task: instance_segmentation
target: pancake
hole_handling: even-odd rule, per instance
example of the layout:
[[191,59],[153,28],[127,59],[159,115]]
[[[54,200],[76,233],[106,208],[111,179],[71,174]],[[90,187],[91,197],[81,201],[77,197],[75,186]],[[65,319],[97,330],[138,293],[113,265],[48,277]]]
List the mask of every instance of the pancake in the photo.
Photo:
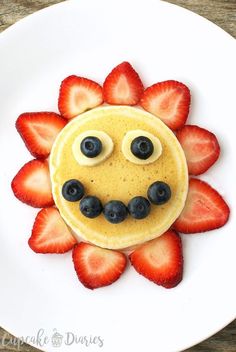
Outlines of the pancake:
[[[157,117],[140,109],[126,106],[105,106],[91,110],[80,115],[69,122],[60,133],[54,143],[50,157],[50,174],[54,200],[64,220],[73,231],[78,240],[84,240],[104,248],[115,249],[122,249],[137,245],[157,237],[164,233],[173,223],[180,214],[184,206],[188,189],[188,171],[184,153],[174,133]],[[150,213],[145,219],[137,220],[129,216],[122,222],[118,224],[113,224],[107,221],[103,214],[93,219],[85,217],[80,211],[79,202],[68,202],[62,195],[62,185],[70,179],[78,179],[84,186],[86,195],[97,196],[103,204],[111,200],[119,200],[127,204],[135,196],[147,196],[148,187],[155,181],[164,181],[170,186],[172,193],[171,199],[167,203],[158,206],[152,204]],[[113,149],[110,155],[100,163],[94,166],[80,165],[73,153],[73,144],[80,134],[92,130],[103,131],[113,140]],[[134,130],[143,130],[158,138],[161,144],[162,150],[161,154],[156,160],[149,164],[140,165],[127,160],[122,151],[122,142],[127,133]]]

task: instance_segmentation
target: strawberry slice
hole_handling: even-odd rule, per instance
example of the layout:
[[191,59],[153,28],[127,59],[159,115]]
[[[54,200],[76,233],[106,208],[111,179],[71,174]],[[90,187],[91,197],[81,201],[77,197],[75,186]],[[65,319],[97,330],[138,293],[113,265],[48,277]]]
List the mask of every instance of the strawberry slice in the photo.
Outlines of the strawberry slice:
[[19,171],[12,181],[11,186],[15,196],[21,201],[25,203],[34,207],[46,207],[50,206],[54,204],[54,202],[51,190],[51,183],[50,179],[48,162],[45,160],[32,160],[24,165]]
[[151,281],[166,288],[172,288],[178,285],[182,279],[183,273],[183,265],[182,244],[180,236],[174,231],[169,230],[161,236],[142,245],[129,255],[130,260],[136,271]]
[[101,86],[97,83],[89,79],[73,75],[66,78],[62,81],[59,94],[58,107],[61,114],[64,118],[70,119],[85,111],[95,107],[103,103],[103,97],[102,90]]
[[138,74],[131,65],[127,62],[123,62],[114,68],[107,77],[103,85],[103,89],[104,101],[110,104],[117,105],[135,105],[139,102],[141,97],[143,93],[144,88],[141,80]]
[[62,218],[59,212],[56,208],[51,207],[40,210],[36,217],[33,227],[31,236],[28,242],[29,245],[32,250],[37,253],[64,253],[72,249],[77,242],[76,240],[72,235],[69,229]]
[[182,83],[172,80],[157,83],[149,87],[145,90],[143,95],[141,99],[141,105],[144,109],[160,118],[168,127],[174,130],[181,128],[185,123],[187,119],[189,112],[191,96],[190,98],[190,92],[187,86]]
[[174,228],[178,231],[188,234],[189,233],[195,233],[207,231],[215,229],[223,226],[227,221],[229,217],[230,211],[228,206],[222,197],[218,192],[205,182],[195,178],[191,178],[189,184],[189,189],[187,198],[185,206],[180,216],[174,224]]
[[188,166],[189,174],[196,175],[200,175],[206,171],[215,163],[218,158],[220,154],[220,147],[217,139],[215,135],[207,130],[194,125],[187,125],[178,131],[176,135],[185,153],[186,158]]
[[66,125],[67,121],[57,114],[52,112],[32,112],[28,113],[24,113],[19,116],[16,122],[16,128],[23,140],[26,146],[32,155],[37,158],[47,158],[49,155],[53,144],[58,134],[65,125]]
[[73,260],[75,269],[78,277],[82,284],[89,289],[93,289],[109,285],[116,281],[121,275],[124,271],[127,263],[126,257],[123,253],[116,251],[101,248],[84,242],[81,242],[73,248]]

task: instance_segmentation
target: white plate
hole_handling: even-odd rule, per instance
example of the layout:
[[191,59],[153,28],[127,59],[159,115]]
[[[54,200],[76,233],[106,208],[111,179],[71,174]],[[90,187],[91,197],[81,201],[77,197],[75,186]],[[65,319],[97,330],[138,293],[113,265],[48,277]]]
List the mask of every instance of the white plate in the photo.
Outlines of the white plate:
[[[208,21],[182,8],[155,0],[115,0],[76,0],[62,3],[29,16],[0,35],[0,121],[1,209],[0,213],[1,235],[0,257],[1,287],[0,325],[17,336],[34,337],[40,328],[44,328],[44,335],[50,338],[55,328],[64,337],[59,351],[96,351],[117,352],[123,351],[176,352],[193,345],[215,333],[235,318],[236,308],[236,288],[235,279],[236,257],[236,231],[234,210],[236,206],[235,133],[235,72],[236,52],[233,38]],[[191,87],[193,99],[190,122],[208,128],[216,133],[222,147],[221,159],[208,173],[201,177],[209,182],[223,194],[230,205],[232,213],[229,223],[221,229],[200,235],[183,236],[185,264],[184,280],[173,290],[166,290],[151,283],[129,268],[120,280],[112,286],[93,291],[86,289],[78,282],[72,265],[70,253],[63,255],[36,255],[29,249],[27,244],[36,210],[22,204],[13,197],[10,187],[10,181],[21,166],[31,158],[14,127],[15,120],[21,112],[47,110],[57,111],[58,88],[61,80],[70,74],[84,75],[102,83],[109,70],[124,60],[130,61],[138,71],[146,85],[168,79],[176,79],[184,82]],[[92,345],[88,348],[80,344],[65,345],[66,331],[81,336],[86,335],[101,336],[104,340],[104,346]],[[46,351],[56,351],[50,340],[42,346],[28,337],[27,341]]]

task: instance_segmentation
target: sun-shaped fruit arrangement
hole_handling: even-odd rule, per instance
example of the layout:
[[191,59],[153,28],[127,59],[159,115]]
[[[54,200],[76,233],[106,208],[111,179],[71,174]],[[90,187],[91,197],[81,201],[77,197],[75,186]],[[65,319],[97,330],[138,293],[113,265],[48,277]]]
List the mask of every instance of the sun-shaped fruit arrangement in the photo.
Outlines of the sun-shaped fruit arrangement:
[[215,135],[203,128],[193,125],[185,125],[189,112],[191,98],[189,89],[182,83],[172,80],[157,83],[145,89],[138,74],[128,62],[123,62],[112,70],[105,80],[103,86],[89,79],[73,75],[64,79],[61,84],[58,103],[60,115],[54,112],[33,112],[20,114],[16,122],[16,127],[29,151],[35,158],[24,165],[12,180],[12,189],[16,197],[23,202],[37,208],[42,208],[36,216],[29,242],[30,248],[37,253],[63,253],[72,250],[72,257],[77,276],[84,286],[92,289],[108,285],[116,281],[125,270],[128,256],[131,263],[138,273],[157,284],[167,288],[175,287],[183,278],[183,258],[181,237],[178,232],[185,234],[192,234],[212,230],[222,226],[228,221],[230,209],[219,193],[204,181],[194,177],[206,172],[218,159],[220,152],[220,147]]

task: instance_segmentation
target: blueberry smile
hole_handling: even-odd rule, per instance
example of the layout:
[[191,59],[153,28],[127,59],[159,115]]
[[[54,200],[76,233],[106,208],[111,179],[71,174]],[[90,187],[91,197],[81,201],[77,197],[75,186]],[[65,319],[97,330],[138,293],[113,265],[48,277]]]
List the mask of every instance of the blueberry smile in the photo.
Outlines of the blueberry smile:
[[62,194],[65,200],[72,202],[76,202],[80,200],[80,205],[79,207],[81,212],[84,216],[92,219],[97,217],[103,212],[104,216],[110,223],[115,224],[123,222],[129,214],[136,219],[143,219],[147,217],[151,210],[151,203],[154,205],[162,205],[169,201],[171,197],[171,190],[168,184],[161,181],[157,181],[150,185],[147,192],[147,198],[140,196],[135,197],[130,200],[127,206],[122,202],[118,200],[111,200],[103,206],[101,202],[96,196],[85,195],[84,185],[78,180],[72,179],[65,182],[62,188]]

